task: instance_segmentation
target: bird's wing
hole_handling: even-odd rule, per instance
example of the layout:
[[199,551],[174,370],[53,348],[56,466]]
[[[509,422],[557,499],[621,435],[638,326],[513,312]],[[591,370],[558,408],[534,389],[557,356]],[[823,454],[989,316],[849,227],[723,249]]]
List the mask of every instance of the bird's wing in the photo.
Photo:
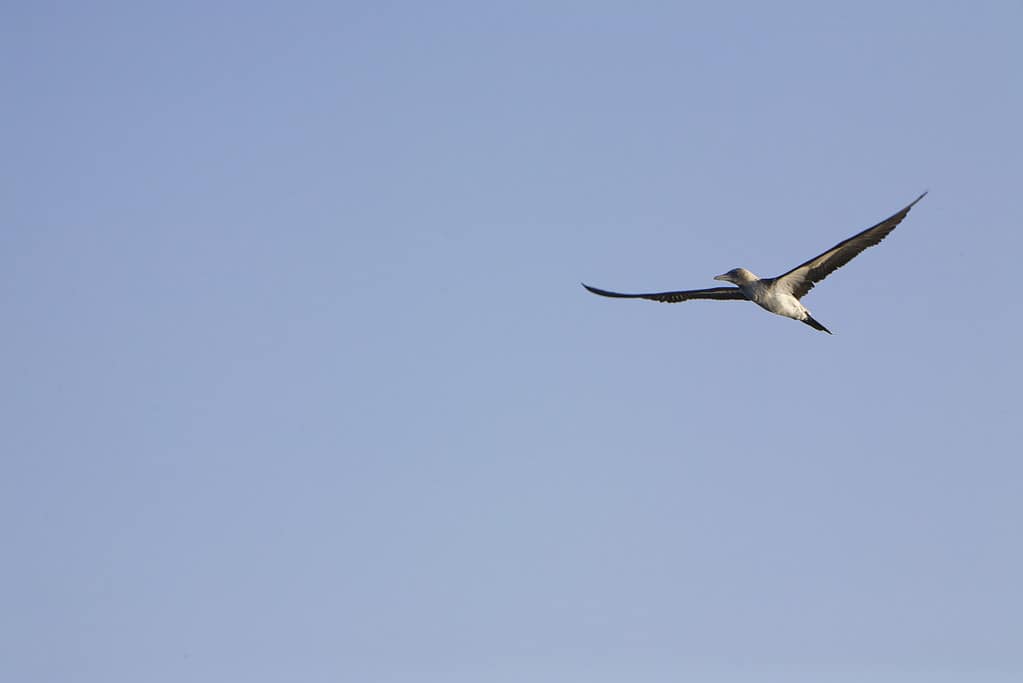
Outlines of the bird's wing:
[[617,298],[642,298],[661,302],[674,303],[697,299],[726,300],[746,300],[746,297],[738,287],[719,287],[704,289],[655,293],[631,294],[612,292],[582,284],[588,291],[601,296]]
[[912,207],[928,193],[924,192],[903,209],[877,224],[843,241],[821,254],[778,277],[773,279],[773,283],[782,287],[798,299],[806,295],[816,284],[847,263],[864,250],[881,242],[906,216]]

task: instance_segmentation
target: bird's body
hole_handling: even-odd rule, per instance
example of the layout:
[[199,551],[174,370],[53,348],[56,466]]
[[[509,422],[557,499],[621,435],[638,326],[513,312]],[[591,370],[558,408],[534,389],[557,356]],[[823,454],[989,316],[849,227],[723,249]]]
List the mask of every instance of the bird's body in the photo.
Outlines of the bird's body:
[[806,315],[807,309],[794,296],[775,287],[770,286],[759,278],[757,281],[747,284],[739,285],[739,289],[745,294],[748,299],[768,311],[782,316],[800,320]]
[[750,300],[771,313],[797,320],[826,333],[832,333],[812,317],[809,311],[800,301],[817,283],[848,262],[865,249],[882,241],[905,217],[913,206],[925,196],[926,191],[900,211],[881,222],[841,242],[830,249],[776,278],[760,278],[745,268],[736,268],[713,279],[731,282],[735,287],[719,287],[707,289],[643,294],[625,294],[583,285],[590,292],[603,296],[619,298],[642,298],[672,303],[696,299],[737,300]]
[[812,318],[807,308],[790,292],[790,288],[776,279],[762,279],[744,268],[736,268],[729,272],[715,277],[715,279],[731,282],[736,285],[745,298],[772,313],[804,322],[820,330],[830,333],[825,327]]

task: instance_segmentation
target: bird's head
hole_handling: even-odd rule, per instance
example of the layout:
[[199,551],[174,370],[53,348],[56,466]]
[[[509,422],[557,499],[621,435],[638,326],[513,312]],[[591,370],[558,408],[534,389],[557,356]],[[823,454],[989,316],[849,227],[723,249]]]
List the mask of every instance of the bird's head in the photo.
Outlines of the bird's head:
[[720,280],[729,282],[738,285],[747,284],[758,280],[757,276],[751,272],[743,268],[735,268],[723,274],[714,277],[715,280]]

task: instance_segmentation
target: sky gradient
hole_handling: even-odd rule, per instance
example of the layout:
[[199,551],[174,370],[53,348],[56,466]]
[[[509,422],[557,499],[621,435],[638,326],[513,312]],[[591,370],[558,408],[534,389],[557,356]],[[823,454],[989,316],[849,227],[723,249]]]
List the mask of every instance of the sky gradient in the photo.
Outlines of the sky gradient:
[[[2,405],[0,678],[12,681],[473,683],[488,682],[1019,681],[1023,675],[1023,462],[1020,457],[1023,326],[1016,291],[1021,237],[1023,6],[1016,2],[784,3],[448,2],[8,3],[0,13],[4,106],[0,259]],[[699,288],[733,266],[775,276],[901,208],[924,190],[930,191],[892,235],[817,286],[804,302],[834,337],[737,301],[664,304],[595,298],[578,283],[630,292]]]

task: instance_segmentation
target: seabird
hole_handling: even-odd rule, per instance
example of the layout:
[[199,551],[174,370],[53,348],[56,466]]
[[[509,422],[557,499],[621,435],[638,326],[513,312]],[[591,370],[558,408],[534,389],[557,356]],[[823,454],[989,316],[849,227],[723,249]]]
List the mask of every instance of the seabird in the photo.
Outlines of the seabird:
[[736,268],[713,278],[731,283],[737,286],[641,294],[628,294],[609,291],[583,284],[588,291],[601,296],[620,298],[642,298],[661,302],[674,303],[698,299],[727,300],[748,300],[775,314],[798,320],[818,330],[831,334],[830,330],[813,318],[808,310],[800,301],[816,284],[847,263],[864,250],[879,243],[898,226],[913,206],[928,193],[924,192],[903,209],[873,226],[839,243],[830,249],[775,278],[760,278],[745,268]]

